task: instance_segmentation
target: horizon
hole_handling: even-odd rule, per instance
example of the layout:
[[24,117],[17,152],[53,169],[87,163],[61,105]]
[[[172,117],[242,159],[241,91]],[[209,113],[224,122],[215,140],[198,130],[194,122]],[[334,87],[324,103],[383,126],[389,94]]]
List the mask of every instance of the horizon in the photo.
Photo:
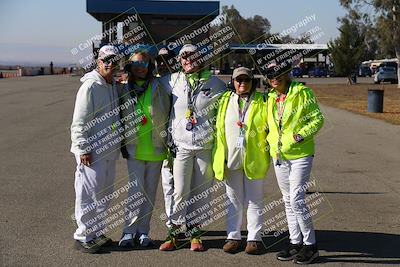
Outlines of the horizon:
[[[40,0],[33,2],[27,2],[7,0],[3,0],[0,6],[2,15],[0,19],[1,25],[7,25],[2,31],[3,37],[0,41],[0,49],[7,52],[0,55],[0,65],[7,65],[36,66],[49,65],[52,60],[55,66],[66,66],[79,64],[77,59],[71,53],[71,48],[97,34],[101,34],[101,23],[86,12],[86,1],[76,0],[56,3],[50,0]],[[316,22],[322,29],[325,34],[318,43],[325,44],[339,35],[337,18],[344,15],[345,11],[340,5],[338,0],[328,0],[322,6],[318,0],[301,0],[294,2],[290,0],[285,0],[269,2],[259,0],[255,0],[250,4],[237,0],[220,0],[220,7],[234,5],[243,17],[247,18],[259,15],[268,19],[271,24],[271,33],[277,33],[292,25],[305,16],[316,14]],[[287,15],[282,20],[282,12]],[[291,9],[286,8],[290,3]]]

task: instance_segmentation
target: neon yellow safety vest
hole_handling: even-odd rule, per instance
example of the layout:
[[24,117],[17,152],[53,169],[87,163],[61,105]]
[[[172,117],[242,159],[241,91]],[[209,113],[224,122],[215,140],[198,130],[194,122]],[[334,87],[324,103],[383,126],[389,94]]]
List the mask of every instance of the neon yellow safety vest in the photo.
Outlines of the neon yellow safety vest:
[[[267,133],[267,110],[261,93],[255,92],[254,97],[250,103],[250,112],[246,121],[245,124],[247,126],[245,134],[245,149],[243,163],[244,173],[250,180],[257,179],[261,179],[265,178],[270,163],[270,159],[266,141]],[[225,119],[229,102],[230,101],[232,92],[225,92],[219,101],[218,112],[216,122],[216,136],[213,151],[213,168],[216,179],[223,180],[226,166],[225,152],[226,150]]]
[[[144,93],[138,98],[138,102],[135,106],[135,110],[141,110],[146,117],[147,121],[145,125],[139,125],[137,136],[136,152],[135,159],[143,161],[163,161],[167,156],[166,150],[159,154],[155,149],[152,138],[153,124],[153,119],[151,115],[152,97],[152,87],[151,83],[150,83]],[[142,86],[146,81],[139,81],[138,85]]]
[[[281,160],[293,160],[314,155],[314,145],[313,136],[322,128],[324,121],[324,117],[319,108],[312,90],[308,88],[301,83],[297,82],[292,82],[284,102],[284,109],[282,117]],[[268,123],[269,131],[267,139],[270,147],[270,156],[277,159],[279,135],[279,121],[276,101],[277,93],[273,91],[269,93],[268,102]],[[296,144],[293,135],[300,134],[305,139],[301,142]]]

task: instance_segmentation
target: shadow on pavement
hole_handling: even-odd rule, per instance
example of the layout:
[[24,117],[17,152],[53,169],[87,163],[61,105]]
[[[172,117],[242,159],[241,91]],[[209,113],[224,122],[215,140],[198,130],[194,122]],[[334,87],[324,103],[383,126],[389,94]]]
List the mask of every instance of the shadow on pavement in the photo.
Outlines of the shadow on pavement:
[[368,195],[385,194],[385,192],[349,192],[331,191],[307,191],[306,194],[313,194],[317,192],[321,194],[339,194],[360,195]]
[[102,247],[101,252],[101,253],[120,252],[138,251],[141,250],[158,250],[159,246],[161,245],[162,241],[158,240],[153,240],[153,245],[152,245],[148,247],[141,247],[138,245],[136,245],[132,248],[126,248],[118,246],[118,242],[116,241],[112,241],[114,242],[110,245],[105,247]]
[[[364,232],[341,231],[325,230],[316,230],[316,234],[319,248],[323,255],[315,263],[326,263],[330,262],[347,263],[359,263],[382,264],[400,264],[400,235],[382,233]],[[224,231],[210,231],[205,234],[204,240],[209,248],[221,249],[224,244],[226,235]],[[284,239],[271,235],[263,238],[264,245],[271,244],[267,249],[266,253],[276,253],[285,247],[288,241],[287,237]],[[206,236],[219,236],[224,237],[221,239],[207,240]],[[288,236],[288,233],[283,233],[283,236]],[[245,230],[241,235],[246,235]]]
[[[316,263],[326,263],[330,262],[347,263],[391,264],[400,264],[400,235],[392,234],[368,232],[337,231],[331,230],[316,230],[316,234],[318,242],[319,249],[322,255]],[[226,235],[226,231],[209,231],[204,233],[202,239],[207,250],[208,249],[222,249],[225,242]],[[280,237],[268,236],[263,239],[264,244],[272,244],[266,249],[266,254],[275,253],[281,250],[288,242],[287,238],[282,240],[281,236],[287,236],[287,233],[283,233]],[[136,247],[131,249],[125,249],[118,247],[118,243],[114,241],[111,246],[105,248],[103,253],[120,251],[157,250],[158,254],[158,248],[162,241],[156,240],[153,247],[145,248],[140,248]],[[191,246],[189,244],[182,249],[187,249]],[[242,235],[246,235],[247,231],[242,231]],[[246,240],[242,239],[244,247]]]
[[324,256],[319,260],[322,262],[338,262],[382,264],[400,264],[400,235],[382,233],[366,232],[327,231],[323,230],[316,233],[320,249],[330,253],[340,252],[346,254]]

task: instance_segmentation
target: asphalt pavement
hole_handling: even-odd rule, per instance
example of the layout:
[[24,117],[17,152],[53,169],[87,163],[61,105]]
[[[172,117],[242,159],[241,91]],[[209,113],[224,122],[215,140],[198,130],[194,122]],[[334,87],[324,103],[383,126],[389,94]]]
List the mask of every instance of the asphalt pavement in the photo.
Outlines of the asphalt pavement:
[[[70,152],[70,126],[76,93],[80,85],[78,77],[62,76],[42,76],[10,79],[0,79],[0,215],[0,266],[7,266],[149,266],[294,266],[291,262],[278,262],[274,257],[286,240],[287,233],[268,232],[263,240],[267,252],[259,256],[247,255],[243,252],[233,255],[226,254],[221,249],[225,236],[225,226],[221,218],[209,227],[203,238],[208,251],[201,253],[191,252],[184,242],[182,249],[172,252],[161,252],[156,249],[123,251],[114,245],[101,254],[89,255],[78,252],[72,248],[75,226],[70,216],[74,203],[74,175],[75,163]],[[314,220],[321,257],[314,266],[400,266],[400,214],[399,210],[400,196],[400,127],[330,107],[320,106],[326,118],[325,126],[316,139],[316,153],[312,177],[313,184],[307,193],[314,211]],[[162,221],[163,201],[161,189],[159,185],[150,234],[157,244],[166,237],[166,227]],[[273,171],[269,171],[265,186],[266,204],[279,199],[279,192]],[[121,158],[117,163],[117,181],[125,181],[127,176],[126,163]],[[282,207],[265,213],[266,226],[272,224],[272,218],[281,211]],[[117,242],[121,233],[119,228],[108,234]]]

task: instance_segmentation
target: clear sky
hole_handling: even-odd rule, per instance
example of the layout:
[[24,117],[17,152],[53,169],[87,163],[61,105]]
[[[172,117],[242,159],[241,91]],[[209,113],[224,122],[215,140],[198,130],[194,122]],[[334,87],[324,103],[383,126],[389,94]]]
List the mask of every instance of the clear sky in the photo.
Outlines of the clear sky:
[[[1,27],[0,36],[0,64],[4,62],[48,62],[52,60],[56,63],[74,62],[70,49],[94,35],[101,33],[101,23],[97,21],[86,12],[86,0],[0,0],[0,23]],[[260,15],[269,19],[272,26],[272,32],[279,32],[294,24],[306,16],[316,14],[316,25],[320,26],[325,35],[317,43],[324,43],[338,36],[337,23],[337,17],[343,16],[345,12],[339,4],[339,0],[221,0],[221,5],[234,5],[244,17]]]

